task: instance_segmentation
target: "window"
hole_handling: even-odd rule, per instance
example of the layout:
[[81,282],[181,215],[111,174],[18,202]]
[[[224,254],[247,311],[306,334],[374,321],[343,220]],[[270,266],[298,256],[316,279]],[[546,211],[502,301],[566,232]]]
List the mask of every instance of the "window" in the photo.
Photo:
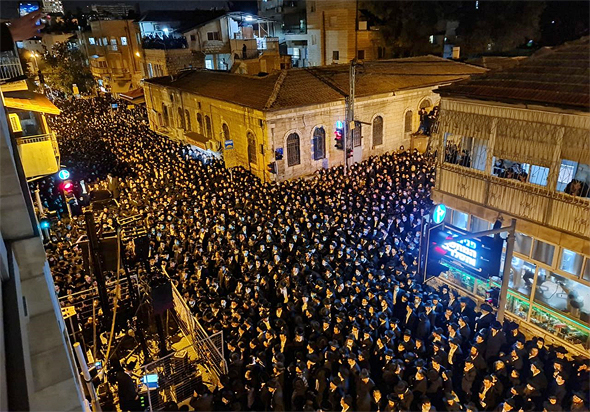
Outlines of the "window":
[[425,99],[420,103],[419,108],[422,109],[427,109],[433,106],[430,100],[429,99]]
[[310,12],[313,13],[316,11],[316,5],[315,1],[311,1],[310,4]]
[[105,37],[103,37],[102,40],[104,46],[107,46],[108,44],[108,39]]
[[287,139],[287,158],[288,166],[294,166],[300,164],[300,139],[298,133],[291,133]]
[[586,262],[584,271],[583,276],[584,279],[590,281],[590,258],[586,258]]
[[211,60],[206,60],[205,63],[206,69],[213,70],[214,66],[213,68],[213,61]]
[[555,250],[555,246],[538,240],[535,240],[532,254],[532,258],[536,260],[544,263],[551,266],[553,262],[553,259]]
[[530,256],[531,252],[531,248],[533,240],[532,237],[517,232],[515,235],[515,241],[514,250],[517,252],[526,256]]
[[357,55],[358,54],[357,58],[360,60],[364,60],[365,58],[365,51],[363,50],[358,50],[358,51]]
[[256,163],[257,159],[256,142],[254,134],[250,132],[249,131],[247,135],[248,151],[248,159],[249,163]]
[[489,230],[491,226],[491,223],[483,219],[481,219],[473,215],[471,217],[471,232],[479,232]]
[[378,146],[383,144],[383,118],[380,116],[376,116],[373,121],[372,130],[373,146]]
[[192,130],[191,125],[191,121],[190,114],[188,110],[189,109],[185,110],[185,115],[186,129],[188,130]]
[[574,252],[566,249],[562,249],[562,253],[560,262],[559,269],[576,276],[579,276],[581,272],[584,259],[583,255]]
[[360,122],[355,122],[355,127],[352,134],[353,138],[353,147],[357,147],[361,146],[362,140],[362,127]]
[[210,138],[212,138],[213,137],[211,120],[210,121],[210,117],[206,115],[205,118],[206,136]]
[[163,104],[162,103],[163,120],[164,124],[163,122],[164,127],[169,125],[169,120],[168,107]]
[[429,40],[430,43],[433,44],[434,44],[434,35],[430,35]]
[[113,51],[117,51],[118,50],[118,46],[117,39],[115,38],[111,38],[111,47]]
[[404,126],[404,132],[407,133],[411,133],[413,129],[413,124],[412,126],[413,120],[413,114],[411,110],[410,110],[405,113]]
[[122,46],[126,46],[128,45],[127,41],[127,37],[122,37],[120,38],[121,44]]
[[515,290],[529,298],[531,295],[536,267],[533,263],[525,261],[517,257],[513,257],[512,259],[510,271],[509,286],[511,289]]
[[207,35],[207,39],[210,41],[215,40],[219,40],[219,32],[208,32]]
[[529,179],[529,183],[545,186],[547,185],[547,180],[549,172],[549,168],[535,165],[531,165]]
[[452,225],[457,227],[461,229],[467,230],[468,219],[469,215],[465,213],[455,210],[454,209],[453,214],[452,221]]
[[557,186],[556,190],[563,192],[567,186],[568,183],[572,181],[575,175],[577,167],[577,162],[566,160],[562,160],[558,178]]
[[190,41],[194,41],[192,42],[196,41],[196,36],[195,34],[191,34],[190,37]]
[[88,40],[90,45],[94,45],[96,44],[95,39],[94,37],[90,37]]
[[[484,172],[486,163],[488,149],[486,140],[472,137],[464,137],[453,135],[447,135],[445,139],[445,162],[479,170]],[[422,108],[420,113],[423,113]],[[422,130],[422,124],[420,129]]]
[[313,159],[316,160],[325,159],[325,130],[323,127],[319,127],[314,130],[312,142],[313,150]]
[[177,123],[178,121],[178,127],[184,129],[185,127],[185,123],[184,114],[182,108],[179,107],[177,110],[178,116]]
[[333,61],[338,61],[339,59],[339,51],[333,51]]
[[197,113],[197,118],[198,132],[202,134],[204,134],[203,121],[201,113]]
[[534,300],[551,308],[561,312],[573,318],[582,319],[587,323],[590,313],[590,287],[582,284],[575,280],[569,279],[561,276],[540,267],[536,286]]
[[222,126],[222,132],[224,140],[231,140],[230,138],[230,134],[228,125],[225,123],[223,123]]

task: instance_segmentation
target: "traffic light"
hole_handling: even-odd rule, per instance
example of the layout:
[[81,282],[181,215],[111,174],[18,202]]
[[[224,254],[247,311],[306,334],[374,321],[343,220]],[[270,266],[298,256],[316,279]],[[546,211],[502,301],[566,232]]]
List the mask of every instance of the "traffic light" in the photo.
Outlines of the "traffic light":
[[343,150],[343,144],[344,126],[343,122],[338,121],[337,123],[336,121],[336,128],[334,133],[335,137],[335,147],[339,150]]
[[65,196],[69,196],[73,195],[74,187],[74,186],[71,180],[67,180],[63,182],[62,186],[62,190]]
[[267,167],[268,171],[272,174],[277,174],[277,166],[276,162],[272,162],[267,165]]

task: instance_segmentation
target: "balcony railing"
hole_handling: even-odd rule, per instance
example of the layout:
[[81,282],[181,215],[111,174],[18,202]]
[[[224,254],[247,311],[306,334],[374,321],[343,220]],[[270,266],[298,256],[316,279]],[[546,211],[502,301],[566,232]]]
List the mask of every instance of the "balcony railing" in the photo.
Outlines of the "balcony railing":
[[13,52],[9,51],[0,53],[0,81],[4,81],[18,77],[24,75],[23,69],[20,60],[18,56],[15,56]]
[[49,141],[52,143],[53,150],[56,157],[60,156],[59,155],[59,149],[55,132],[49,133],[23,137],[15,138],[17,146],[27,144]]
[[484,206],[574,234],[590,237],[590,199],[571,196],[563,193],[552,191],[544,187],[521,182],[516,180],[487,175],[483,172],[451,164],[445,163],[437,171],[436,189],[441,192],[451,194]]

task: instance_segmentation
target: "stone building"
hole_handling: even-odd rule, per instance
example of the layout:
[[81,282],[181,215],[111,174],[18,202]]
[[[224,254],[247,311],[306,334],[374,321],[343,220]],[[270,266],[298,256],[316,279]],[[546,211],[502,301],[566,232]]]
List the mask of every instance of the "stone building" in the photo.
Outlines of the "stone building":
[[78,36],[81,50],[88,56],[90,68],[93,75],[97,80],[99,88],[105,91],[110,91],[116,95],[137,87],[142,77],[141,63],[140,59],[142,49],[137,27],[132,20],[99,20],[90,22],[90,31],[80,32]]
[[[228,167],[243,166],[264,181],[289,179],[311,174],[316,170],[342,164],[344,160],[343,151],[336,148],[334,137],[345,120],[345,101],[349,88],[349,65],[333,65],[323,67],[284,70],[276,73],[258,77],[200,70],[185,72],[174,78],[165,77],[148,80],[143,84],[151,129],[171,137],[191,143],[204,150],[222,153]],[[418,111],[421,107],[429,109],[438,103],[439,97],[434,92],[438,87],[484,72],[484,69],[431,56],[415,58],[367,62],[357,69],[355,116],[357,125],[354,143],[353,161],[357,161],[410,144],[411,134],[419,129]],[[269,171],[269,164],[276,167],[278,173],[274,174]]]
[[[446,223],[465,231],[477,232],[489,229],[498,220],[502,220],[505,227],[512,218],[516,219],[515,251],[510,263],[506,309],[506,317],[517,322],[533,335],[545,337],[546,342],[566,347],[571,352],[588,356],[590,344],[590,92],[588,85],[590,68],[589,37],[551,49],[545,49],[509,68],[490,72],[485,76],[438,89],[442,97],[436,148],[439,154],[436,185],[432,197],[435,202],[446,205]],[[482,303],[486,297],[486,290],[499,286],[497,280],[475,277],[457,270],[450,270],[441,274],[437,279]]]

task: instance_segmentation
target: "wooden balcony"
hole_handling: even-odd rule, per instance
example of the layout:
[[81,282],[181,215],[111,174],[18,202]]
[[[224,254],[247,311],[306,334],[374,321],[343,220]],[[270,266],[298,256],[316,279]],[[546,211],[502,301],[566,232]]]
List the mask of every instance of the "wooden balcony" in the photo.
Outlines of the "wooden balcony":
[[563,193],[551,191],[544,187],[489,175],[474,169],[467,168],[452,164],[445,163],[437,168],[436,190],[465,199],[486,207],[563,231],[590,238],[590,199],[571,196]]

